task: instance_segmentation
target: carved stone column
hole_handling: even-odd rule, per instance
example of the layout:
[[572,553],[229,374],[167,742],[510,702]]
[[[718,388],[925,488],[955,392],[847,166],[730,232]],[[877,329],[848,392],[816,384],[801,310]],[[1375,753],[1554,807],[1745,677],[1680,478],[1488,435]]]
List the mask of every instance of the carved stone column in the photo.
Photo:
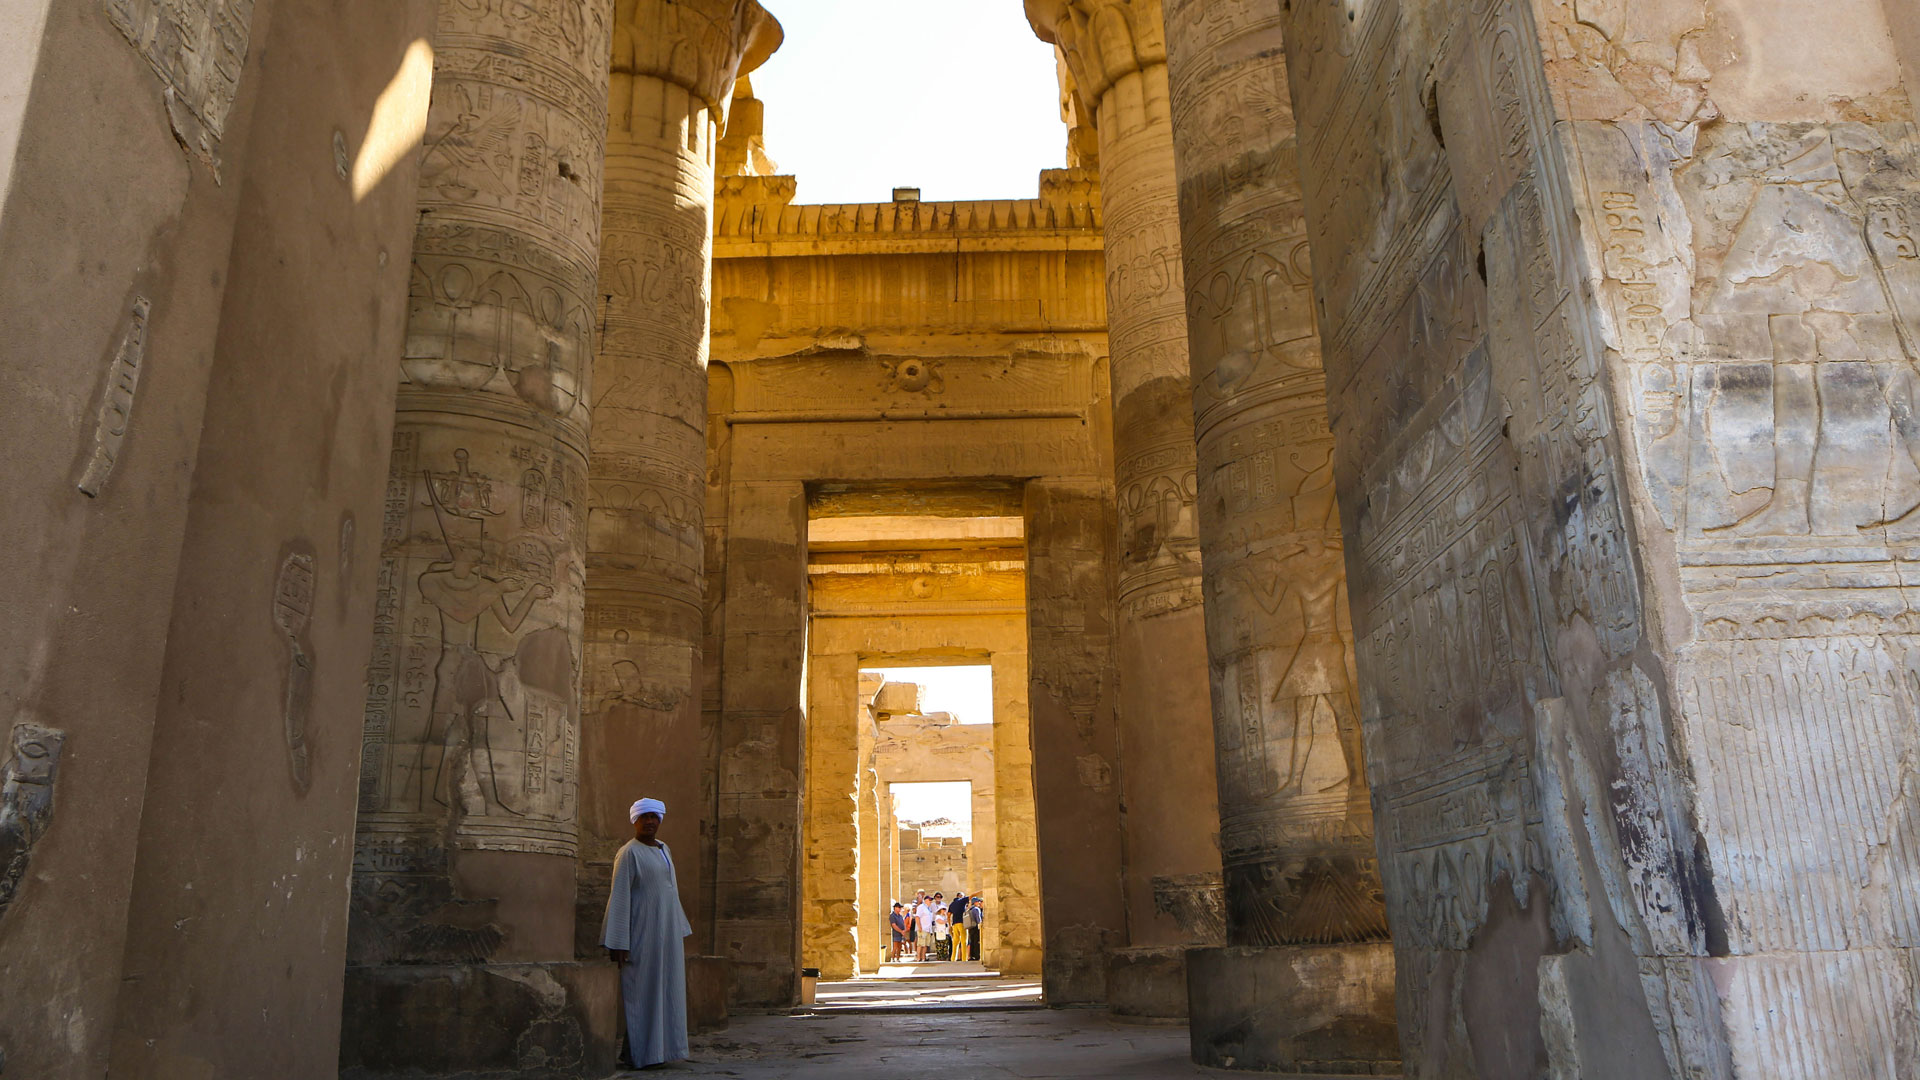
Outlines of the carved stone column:
[[1212,735],[1202,678],[1206,656],[1195,511],[1195,464],[1188,369],[1186,319],[1160,0],[1027,0],[1027,13],[1038,35],[1056,45],[1078,101],[1072,112],[1098,129],[1106,253],[1116,478],[1120,530],[1117,644],[1123,812],[1127,823],[1125,889],[1129,941],[1133,946],[1171,946],[1209,941],[1206,923],[1178,917],[1191,893],[1210,894],[1217,880]]
[[700,677],[707,448],[708,310],[715,159],[737,76],[759,65],[781,42],[780,26],[755,0],[620,0],[615,18],[599,298],[601,337],[594,361],[593,442],[590,471],[585,699],[588,754],[583,779],[580,918],[599,924],[615,851],[632,835],[626,809],[643,794],[664,799],[670,811],[663,837],[674,847],[683,904],[698,925],[711,925],[700,909],[701,884],[713,874],[698,829],[711,823],[701,777],[713,764],[702,754]]
[[[443,3],[437,29],[433,97],[422,160],[409,322],[389,475],[364,739],[342,1068],[447,1070],[515,1067],[488,1055],[502,1023],[567,1034],[547,1067],[590,1074],[615,1043],[606,965],[583,969],[563,963],[574,955],[574,870],[578,831],[579,696],[585,592],[589,367],[594,329],[612,0],[552,0],[508,5]],[[398,1023],[411,1002],[457,988],[471,998],[431,1032]]]
[[[1281,0],[1203,12],[1200,0],[1168,0],[1168,48],[1189,309],[1196,437],[1229,947],[1194,954],[1189,964],[1194,1058],[1208,1064],[1307,1072],[1356,1071],[1398,1058],[1392,965],[1366,784],[1324,374],[1314,322],[1308,248],[1285,63],[1280,50]],[[1229,1036],[1250,1014],[1258,1018],[1252,1035]],[[1262,977],[1275,967],[1300,973],[1290,980]]]

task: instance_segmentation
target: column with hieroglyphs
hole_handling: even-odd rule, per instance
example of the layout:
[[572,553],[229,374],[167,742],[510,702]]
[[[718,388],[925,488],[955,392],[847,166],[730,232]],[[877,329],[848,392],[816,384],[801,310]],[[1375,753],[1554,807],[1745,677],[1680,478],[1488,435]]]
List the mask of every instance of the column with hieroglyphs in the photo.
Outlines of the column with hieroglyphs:
[[1208,926],[1179,916],[1189,895],[1215,896],[1219,871],[1211,725],[1203,675],[1206,662],[1186,316],[1160,0],[1027,0],[1027,13],[1038,35],[1056,46],[1080,115],[1097,127],[1108,272],[1108,304],[1119,532],[1116,653],[1119,670],[1120,781],[1126,825],[1124,884],[1129,945],[1177,947],[1209,941]]
[[579,910],[583,924],[602,910],[613,856],[631,834],[627,808],[640,796],[661,798],[669,808],[663,837],[674,849],[683,905],[699,927],[711,926],[700,906],[702,883],[712,877],[701,830],[714,828],[702,779],[715,764],[703,758],[700,681],[707,446],[708,311],[715,160],[737,77],[762,63],[782,41],[779,24],[755,0],[623,0],[615,16],[600,281],[601,335],[594,361],[594,440],[589,468],[585,728]]
[[[490,1029],[508,1022],[570,1032],[553,1068],[592,1072],[614,1036],[604,997],[609,968],[574,966],[574,863],[578,843],[581,643],[585,601],[589,367],[594,333],[612,0],[558,0],[541,6],[443,5],[435,36],[434,90],[421,169],[409,320],[389,472],[363,745],[343,1068],[493,1068]],[[428,1033],[393,1026],[409,1002],[479,980],[487,1005],[440,1014],[447,1028]]]
[[[1277,3],[1203,13],[1197,0],[1169,0],[1167,35],[1190,335],[1228,943],[1189,956],[1196,1061],[1307,1072],[1372,1068],[1398,1058],[1392,1003],[1394,969],[1378,872],[1362,745],[1324,374],[1313,316],[1309,253]],[[1222,1044],[1220,1036],[1252,1014],[1267,1037]],[[1337,1039],[1321,1028],[1329,1016],[1341,1016]],[[1281,968],[1297,974],[1283,981],[1261,976]]]

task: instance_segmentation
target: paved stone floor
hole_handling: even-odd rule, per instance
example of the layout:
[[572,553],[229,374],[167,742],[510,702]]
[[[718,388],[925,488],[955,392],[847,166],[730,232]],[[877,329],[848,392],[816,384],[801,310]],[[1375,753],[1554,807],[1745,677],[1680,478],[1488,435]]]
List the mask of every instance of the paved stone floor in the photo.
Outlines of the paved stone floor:
[[1103,1012],[1076,1009],[948,1013],[852,1012],[798,1016],[735,1017],[727,1032],[693,1039],[694,1061],[624,1077],[681,1076],[735,1077],[744,1080],[933,1080],[1158,1080],[1174,1078],[1245,1076],[1197,1067],[1188,1061],[1188,1034],[1185,1026],[1142,1026],[1114,1022]]
[[996,979],[933,979],[918,977],[907,979],[884,979],[866,978],[843,982],[822,982],[817,989],[814,1010],[820,1012],[878,1008],[1000,1009],[1023,1006],[1036,1008],[1042,1005],[1042,987],[1039,981]]

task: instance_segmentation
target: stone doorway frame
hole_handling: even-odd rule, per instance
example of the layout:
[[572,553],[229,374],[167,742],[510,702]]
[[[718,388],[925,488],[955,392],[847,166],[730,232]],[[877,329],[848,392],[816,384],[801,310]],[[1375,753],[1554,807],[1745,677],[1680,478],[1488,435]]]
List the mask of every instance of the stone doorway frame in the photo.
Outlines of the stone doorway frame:
[[[810,613],[807,746],[808,798],[803,804],[803,961],[830,979],[877,969],[885,922],[875,919],[865,940],[867,903],[884,904],[887,878],[882,868],[880,800],[868,767],[873,743],[856,697],[860,673],[875,667],[984,665],[991,669],[993,689],[993,770],[988,787],[971,777],[952,777],[973,782],[975,853],[991,922],[982,939],[982,962],[1009,975],[1039,976],[1043,954],[1039,905],[1041,873],[1035,818],[1032,736],[1029,720],[1025,608],[947,616]],[[836,866],[830,875],[819,872],[830,844],[843,849],[849,829],[846,821],[824,822],[820,799],[834,797],[835,784],[823,778],[829,770],[836,776],[861,778],[852,867]],[[954,619],[964,620],[966,631],[953,633]],[[823,732],[840,734],[829,743]]]

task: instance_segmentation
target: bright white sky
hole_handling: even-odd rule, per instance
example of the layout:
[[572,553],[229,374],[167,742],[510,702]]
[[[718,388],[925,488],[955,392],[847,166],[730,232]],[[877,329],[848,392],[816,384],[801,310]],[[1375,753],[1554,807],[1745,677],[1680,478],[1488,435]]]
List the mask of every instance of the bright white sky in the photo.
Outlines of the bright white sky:
[[[923,688],[923,707],[928,713],[946,712],[954,714],[960,723],[992,723],[992,669],[987,665],[882,668],[862,668],[883,673],[889,681],[919,683]],[[964,839],[972,840],[971,785],[965,781],[942,783],[892,784],[896,814],[902,821],[922,821],[946,816],[960,825]]]
[[1036,196],[1039,170],[1064,166],[1066,133],[1060,118],[1052,48],[1036,38],[1016,0],[762,0],[786,30],[785,44],[751,79],[766,109],[766,146],[782,174],[797,175],[800,203],[886,202],[895,186],[920,188],[926,201],[1027,198]]
[[959,827],[961,836],[968,842],[972,841],[971,784],[967,781],[921,783],[895,783],[890,785],[894,800],[895,815],[903,822],[932,820],[943,817],[953,820]]
[[990,666],[975,666],[957,666],[862,668],[883,674],[889,681],[917,683],[923,687],[922,708],[928,713],[952,713],[962,725],[992,723],[992,670]]

